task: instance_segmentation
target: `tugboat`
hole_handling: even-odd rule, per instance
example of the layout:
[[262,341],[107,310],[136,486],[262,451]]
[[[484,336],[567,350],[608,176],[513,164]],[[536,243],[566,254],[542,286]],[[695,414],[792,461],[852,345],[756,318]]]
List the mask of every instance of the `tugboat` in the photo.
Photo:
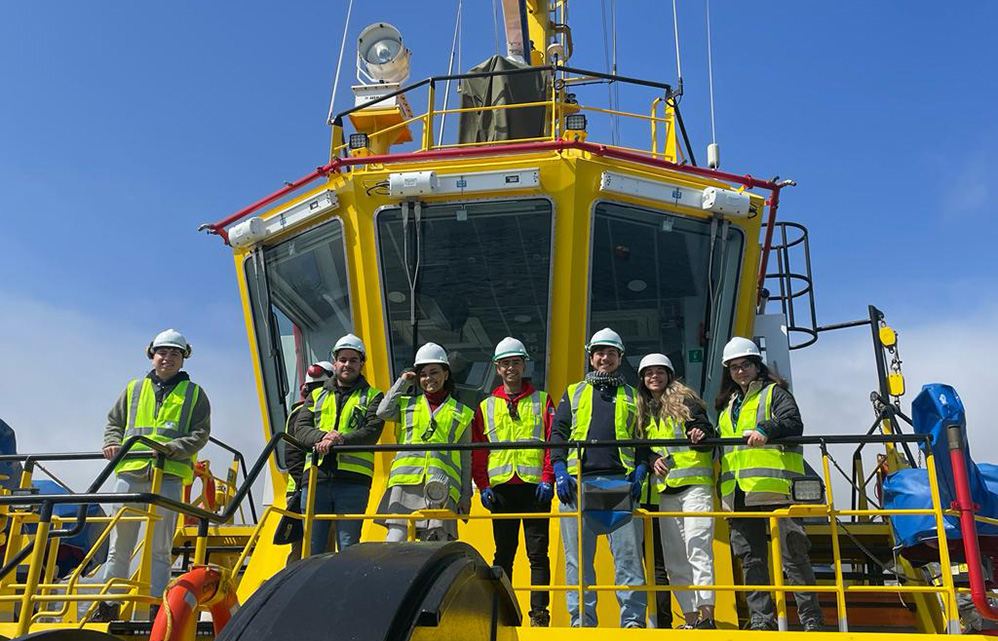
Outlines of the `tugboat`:
[[[127,638],[174,639],[522,639],[691,634],[674,630],[570,629],[562,594],[574,590],[603,592],[600,621],[614,621],[613,584],[567,585],[558,517],[551,519],[552,627],[531,629],[524,621],[532,586],[511,581],[489,563],[493,548],[491,514],[476,502],[470,516],[437,510],[433,518],[459,520],[457,542],[386,544],[377,525],[378,491],[364,513],[363,545],[287,564],[287,546],[273,543],[279,524],[298,520],[304,531],[304,557],[316,515],[308,500],[300,515],[284,503],[288,481],[287,453],[303,447],[285,428],[310,363],[326,360],[337,338],[354,333],[366,343],[365,377],[380,389],[388,389],[427,341],[446,346],[457,398],[474,408],[494,386],[493,347],[506,336],[517,336],[530,356],[528,377],[556,398],[584,375],[586,339],[602,327],[613,327],[628,347],[621,370],[633,385],[641,354],[667,354],[678,377],[705,399],[718,395],[723,347],[733,335],[752,338],[771,370],[790,380],[790,352],[813,344],[822,332],[848,327],[868,327],[879,385],[872,398],[877,418],[866,434],[811,435],[784,442],[805,451],[806,473],[795,480],[794,503],[771,519],[801,517],[806,525],[828,632],[851,638],[953,634],[975,629],[960,614],[998,618],[987,599],[998,505],[989,483],[993,470],[970,459],[960,398],[946,386],[929,386],[918,398],[910,419],[900,408],[904,388],[897,335],[875,306],[860,320],[819,327],[815,319],[806,227],[777,216],[782,194],[794,182],[720,170],[718,147],[709,147],[706,167],[698,164],[679,109],[681,86],[574,67],[568,0],[502,0],[508,55],[488,58],[468,71],[409,82],[410,53],[394,25],[376,22],[359,33],[354,107],[330,115],[331,156],[315,170],[203,230],[221,239],[233,254],[263,418],[265,449],[251,466],[235,456],[224,479],[199,465],[201,497],[173,508],[184,514],[175,539],[175,579],[164,595],[149,595],[148,555],[143,555],[123,594],[86,579],[107,532],[69,569],[56,570],[63,546],[82,529],[125,515],[98,516],[90,506],[114,501],[98,491],[111,466],[81,495],[32,490],[32,467],[44,458],[10,454],[0,458],[25,463],[19,486],[0,496],[6,548],[0,576],[0,635],[54,640]],[[746,631],[745,584],[730,551],[724,513],[715,509],[714,586],[717,629],[698,632],[721,639],[777,633]],[[639,147],[623,147],[589,124],[605,115],[646,126],[647,140]],[[771,577],[781,632],[800,632],[777,559]],[[375,452],[374,488],[384,487],[397,447],[388,429],[379,445],[340,448]],[[254,481],[263,475],[272,498],[258,518],[238,518]],[[628,86],[629,111],[586,104],[607,86]],[[123,602],[120,621],[92,622],[97,602]],[[828,448],[847,444],[855,451],[843,467]],[[613,576],[608,552],[596,556],[597,576]],[[637,509],[634,515],[650,534],[657,513]],[[443,85],[459,83],[460,104],[449,106]],[[132,497],[150,507],[136,516],[149,520],[158,497]],[[151,604],[162,604],[153,622],[138,621]],[[677,586],[650,585],[646,592],[675,590]]]

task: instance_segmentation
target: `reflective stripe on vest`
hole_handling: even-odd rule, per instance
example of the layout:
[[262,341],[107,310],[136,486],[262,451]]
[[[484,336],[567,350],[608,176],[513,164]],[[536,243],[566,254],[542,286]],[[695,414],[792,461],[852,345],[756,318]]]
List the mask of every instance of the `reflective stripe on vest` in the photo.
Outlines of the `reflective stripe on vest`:
[[[567,391],[572,413],[571,440],[587,440],[592,416],[592,407],[593,387],[584,381],[569,386]],[[614,403],[615,410],[614,423],[615,440],[628,440],[634,438],[634,430],[636,423],[635,389],[628,385],[618,386]],[[621,462],[628,473],[634,470],[635,449],[631,447],[619,447]],[[578,454],[576,448],[570,448],[567,458],[567,470],[574,475],[578,468]]]
[[[672,454],[672,467],[665,478],[655,475],[655,488],[659,493],[667,487],[673,488],[694,485],[713,485],[713,452],[699,452],[688,446],[656,446],[651,449],[662,457]],[[648,428],[648,437],[654,439],[687,439],[683,424],[669,416],[664,422],[655,416]]]
[[[487,440],[492,443],[507,442],[543,442],[545,436],[544,411],[547,406],[547,393],[535,390],[532,394],[517,401],[517,413],[519,418],[515,421],[510,415],[507,401],[501,397],[491,396],[481,402],[480,407],[484,421],[484,430]],[[527,483],[539,483],[543,472],[544,450],[540,449],[504,450],[492,450],[488,454],[488,472],[490,485],[497,485],[509,481],[514,474]]]
[[[326,433],[336,430],[345,435],[362,427],[365,421],[370,398],[380,393],[378,389],[370,387],[355,390],[346,398],[342,408],[337,408],[335,393],[321,387],[312,392],[313,406],[313,417],[317,416],[316,428]],[[369,477],[374,477],[374,452],[346,452],[336,454],[337,470],[360,474]],[[310,466],[312,455],[307,454],[305,466]],[[322,465],[325,456],[319,456],[318,465]],[[344,424],[341,417],[348,417]]]
[[[286,420],[285,429],[285,433],[291,436],[294,436],[294,424],[301,409],[305,405],[302,403],[297,403],[292,409]],[[286,493],[291,493],[295,492],[297,488],[297,484],[289,470],[287,477]],[[285,448],[290,447],[285,442]]]
[[[159,443],[165,443],[186,435],[188,431],[192,412],[200,393],[200,387],[187,380],[179,382],[165,397],[158,411],[156,409],[156,399],[152,381],[148,378],[132,381],[128,384],[126,396],[127,414],[124,438],[140,435]],[[182,460],[166,459],[163,470],[165,474],[181,477],[188,484],[193,478],[193,467],[196,455]],[[116,473],[127,472],[141,472],[154,463],[152,458],[125,458],[115,468]],[[131,452],[152,451],[150,447],[140,442],[131,448]]]
[[[474,411],[449,397],[432,412],[424,395],[413,397],[403,397],[400,401],[401,422],[397,441],[400,445],[411,444],[428,445],[457,443],[467,430],[474,417]],[[387,485],[422,485],[427,479],[434,478],[447,482],[451,499],[456,503],[460,500],[463,476],[461,462],[461,451],[404,451],[396,452],[391,468]]]
[[[760,492],[790,495],[792,479],[804,474],[804,461],[802,448],[798,446],[789,447],[768,444],[761,447],[750,447],[746,445],[724,446],[721,458],[720,490],[722,498],[730,500],[736,486],[746,493]],[[772,401],[775,385],[770,383],[762,387],[755,393],[743,399],[738,421],[733,424],[731,416],[734,398],[730,401],[719,417],[719,429],[721,438],[740,438],[744,432],[754,430],[756,426],[772,418]]]

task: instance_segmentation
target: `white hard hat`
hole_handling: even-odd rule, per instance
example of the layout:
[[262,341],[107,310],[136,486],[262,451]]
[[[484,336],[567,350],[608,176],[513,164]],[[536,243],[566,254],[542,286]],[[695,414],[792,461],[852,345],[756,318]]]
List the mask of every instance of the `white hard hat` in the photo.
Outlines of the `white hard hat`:
[[644,369],[653,366],[660,366],[666,368],[673,377],[675,374],[675,370],[670,359],[662,353],[654,353],[644,356],[641,360],[638,367],[638,375],[641,376]]
[[758,347],[752,340],[742,337],[734,337],[723,347],[722,364],[726,366],[729,362],[738,358],[753,356],[761,358],[761,353]]
[[305,383],[322,382],[330,379],[335,371],[334,366],[328,361],[320,361],[309,366],[306,371]]
[[587,346],[587,351],[590,352],[597,346],[609,346],[617,348],[623,355],[624,351],[624,345],[622,339],[618,333],[609,328],[603,328],[593,334]]
[[504,358],[519,356],[525,359],[529,359],[529,356],[523,343],[515,338],[509,337],[504,337],[496,346],[493,359],[494,362]]
[[366,351],[365,346],[362,340],[352,333],[349,333],[337,340],[331,352],[334,358],[340,349],[351,349],[356,351],[366,358]]
[[434,363],[442,364],[449,367],[449,361],[446,351],[440,346],[432,342],[428,342],[420,347],[415,354],[414,366],[418,367],[424,365]]
[[162,347],[174,347],[181,350],[185,358],[190,357],[193,351],[192,347],[181,333],[174,329],[167,329],[157,334],[147,347],[147,356],[151,359],[154,354],[156,349]]

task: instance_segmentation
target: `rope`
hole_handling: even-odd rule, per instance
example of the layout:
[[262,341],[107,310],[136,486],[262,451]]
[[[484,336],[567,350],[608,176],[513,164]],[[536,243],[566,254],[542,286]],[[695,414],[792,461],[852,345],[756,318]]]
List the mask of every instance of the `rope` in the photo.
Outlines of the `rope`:
[[173,615],[169,606],[168,595],[171,589],[177,585],[185,576],[181,576],[175,578],[170,581],[164,590],[162,597],[161,609],[166,612],[166,630],[164,636],[165,641],[169,641],[171,637],[173,626]]
[[349,0],[339,54],[335,74],[334,82],[330,102],[329,110],[327,114],[327,125],[332,125],[332,121],[333,117],[335,100],[340,76],[341,65],[344,54],[344,48],[347,36],[353,4],[353,0]]

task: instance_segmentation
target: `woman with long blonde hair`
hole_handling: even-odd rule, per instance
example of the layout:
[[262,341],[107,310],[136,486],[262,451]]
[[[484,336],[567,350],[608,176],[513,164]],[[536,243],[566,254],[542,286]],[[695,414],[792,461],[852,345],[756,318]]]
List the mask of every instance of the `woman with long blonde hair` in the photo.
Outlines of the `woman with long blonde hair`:
[[[716,430],[707,417],[704,403],[695,392],[677,379],[673,365],[667,356],[658,353],[645,356],[638,367],[639,380],[637,404],[639,430],[649,439],[689,439],[694,446],[653,446],[651,459],[655,475],[650,483],[658,495],[658,508],[664,512],[710,512],[713,508],[713,453],[711,447],[695,447],[696,443],[716,436]],[[709,517],[664,517],[659,519],[663,556],[670,583],[674,585],[713,585],[713,519]],[[715,629],[714,614],[714,592],[707,590],[676,590],[674,594],[686,619],[682,629]]]

